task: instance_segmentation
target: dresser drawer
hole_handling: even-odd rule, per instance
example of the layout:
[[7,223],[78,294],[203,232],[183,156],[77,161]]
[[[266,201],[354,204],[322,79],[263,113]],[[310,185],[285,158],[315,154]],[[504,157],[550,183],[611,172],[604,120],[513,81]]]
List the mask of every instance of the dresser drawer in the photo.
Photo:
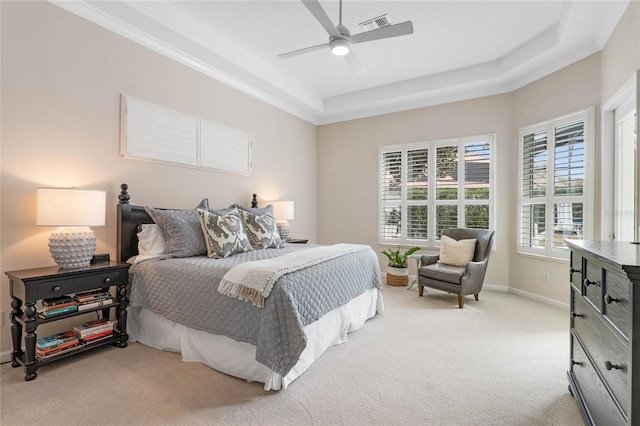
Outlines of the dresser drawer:
[[603,313],[606,319],[612,323],[628,341],[629,333],[629,317],[630,281],[625,277],[605,269],[605,284],[603,302]]
[[582,273],[583,267],[582,262],[583,258],[579,254],[575,252],[571,252],[570,267],[570,280],[572,285],[576,290],[581,291],[582,287]]
[[602,278],[603,270],[599,264],[588,259],[585,259],[585,269],[586,271],[583,275],[583,294],[596,308],[600,313],[602,309]]
[[580,393],[586,403],[586,407],[593,422],[597,425],[626,425],[627,423],[623,415],[620,411],[586,355],[580,343],[573,337],[572,347],[573,347],[571,372],[576,380]]
[[629,405],[628,371],[627,350],[627,344],[607,327],[599,315],[585,303],[584,299],[574,292],[574,312],[575,316],[573,322],[574,332],[578,336],[593,360],[594,366],[600,373],[625,413],[628,413]]
[[92,273],[85,276],[81,275],[62,279],[48,280],[44,280],[38,283],[38,294],[39,298],[44,299],[51,298],[73,293],[112,286],[118,284],[120,274],[117,272]]

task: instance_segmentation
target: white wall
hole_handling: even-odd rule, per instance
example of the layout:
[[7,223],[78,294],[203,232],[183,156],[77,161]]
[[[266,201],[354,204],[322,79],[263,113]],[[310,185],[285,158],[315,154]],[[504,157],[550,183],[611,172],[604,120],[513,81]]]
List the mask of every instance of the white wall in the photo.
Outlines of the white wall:
[[[4,271],[54,265],[46,246],[52,228],[35,226],[35,189],[43,186],[107,190],[107,226],[94,228],[98,241],[98,252],[109,252],[115,259],[117,194],[121,183],[128,182],[133,204],[192,209],[205,196],[213,207],[225,207],[234,202],[248,205],[254,191],[262,199],[295,200],[295,220],[291,221],[292,235],[316,240],[317,138],[316,127],[175,62],[46,2],[1,2],[1,88],[1,255],[1,308],[5,313],[5,325],[2,330],[2,352],[9,350],[9,283]],[[249,177],[122,159],[119,154],[119,105],[121,93],[250,133],[253,138],[253,174]]]

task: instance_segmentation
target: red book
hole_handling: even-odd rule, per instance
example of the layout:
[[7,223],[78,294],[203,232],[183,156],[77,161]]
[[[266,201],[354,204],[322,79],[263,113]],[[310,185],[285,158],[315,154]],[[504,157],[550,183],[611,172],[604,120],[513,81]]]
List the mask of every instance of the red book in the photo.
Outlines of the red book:
[[80,339],[84,342],[87,343],[113,334],[113,330],[108,330],[103,332],[94,334],[87,337]]

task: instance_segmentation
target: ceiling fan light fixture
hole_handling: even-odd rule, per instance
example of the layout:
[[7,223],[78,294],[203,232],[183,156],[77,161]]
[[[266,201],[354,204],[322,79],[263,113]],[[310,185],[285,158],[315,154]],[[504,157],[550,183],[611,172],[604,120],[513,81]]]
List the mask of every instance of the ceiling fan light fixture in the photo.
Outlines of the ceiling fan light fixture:
[[332,53],[337,56],[343,56],[349,53],[350,48],[350,44],[348,40],[344,39],[336,39],[332,41],[331,41],[330,45]]

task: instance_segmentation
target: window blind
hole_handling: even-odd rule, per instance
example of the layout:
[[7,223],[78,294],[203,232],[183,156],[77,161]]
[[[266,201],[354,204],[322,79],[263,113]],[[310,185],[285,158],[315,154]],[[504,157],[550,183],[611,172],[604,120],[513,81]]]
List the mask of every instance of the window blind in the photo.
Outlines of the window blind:
[[443,230],[463,226],[488,229],[492,226],[491,215],[493,199],[491,195],[491,153],[494,135],[485,135],[446,140],[379,147],[379,243],[386,244],[430,246],[436,245]]
[[181,166],[192,167],[245,175],[251,175],[251,138],[249,134],[214,123],[128,97],[122,95],[120,151],[123,158],[164,163]]
[[589,203],[586,189],[587,177],[590,171],[587,165],[587,151],[589,138],[587,131],[592,128],[589,124],[589,109],[577,113],[522,129],[520,133],[521,150],[520,211],[518,222],[519,252],[529,253],[558,258],[568,258],[565,239],[583,238],[585,229],[590,233],[589,224],[584,224],[585,208]]

